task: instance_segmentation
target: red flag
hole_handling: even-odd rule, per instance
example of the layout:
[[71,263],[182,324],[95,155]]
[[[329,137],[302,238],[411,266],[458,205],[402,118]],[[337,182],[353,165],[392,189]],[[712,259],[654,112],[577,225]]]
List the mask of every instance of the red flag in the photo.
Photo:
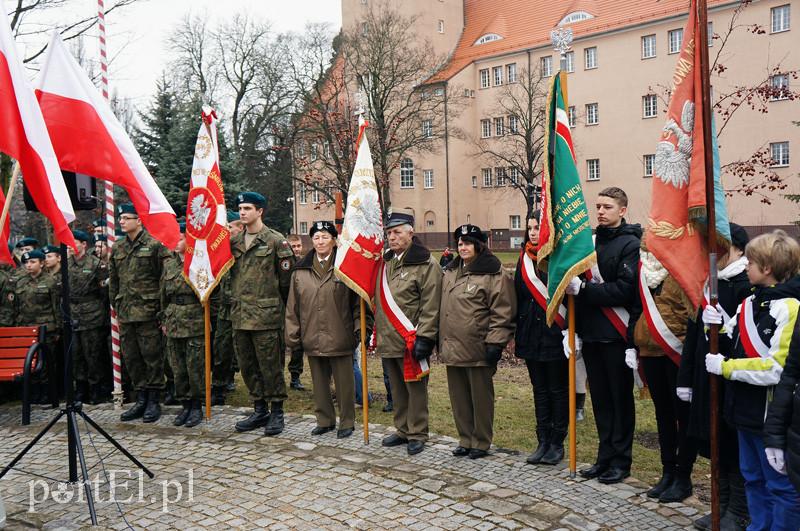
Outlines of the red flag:
[[153,236],[173,250],[180,237],[174,212],[146,168],[129,137],[105,101],[80,66],[68,51],[56,31],[51,40],[37,86],[37,96],[59,163],[63,169],[115,183],[125,189],[145,227]]
[[370,150],[365,132],[367,125],[361,116],[359,122],[359,133],[357,141],[357,156],[353,174],[350,182],[346,209],[342,232],[338,240],[339,244],[336,257],[335,268],[336,275],[371,305],[374,298],[377,275],[382,262],[383,234],[382,216]]
[[230,246],[230,234],[227,228],[227,213],[224,197],[224,188],[220,177],[216,122],[216,113],[210,107],[204,107],[194,157],[190,189],[187,202],[186,223],[186,246],[184,266],[184,276],[198,295],[201,302],[205,302],[225,272],[232,266],[234,261]]
[[[76,219],[69,196],[38,104],[31,86],[25,76],[24,69],[17,55],[16,46],[7,17],[0,24],[0,132],[0,150],[17,160],[30,193],[39,211],[49,219],[59,240],[74,248],[75,243],[68,223]],[[7,222],[2,237],[8,242]]]

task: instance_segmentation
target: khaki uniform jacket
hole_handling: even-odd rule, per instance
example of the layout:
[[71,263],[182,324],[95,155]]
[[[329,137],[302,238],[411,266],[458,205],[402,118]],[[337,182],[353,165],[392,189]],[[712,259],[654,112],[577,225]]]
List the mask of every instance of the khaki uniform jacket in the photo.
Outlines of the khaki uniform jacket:
[[[415,239],[399,261],[395,259],[393,250],[384,254],[384,261],[387,271],[389,288],[399,307],[417,328],[416,335],[436,342],[439,324],[439,309],[442,286],[442,270],[436,260],[432,258],[430,252]],[[382,308],[380,293],[381,277],[379,272],[376,282],[375,301],[376,305],[375,318],[377,351],[383,358],[403,358],[405,350],[405,342],[386,316]]]
[[159,286],[163,268],[163,261],[172,253],[143,229],[133,241],[126,236],[120,239],[114,244],[109,264],[109,295],[120,323],[145,322],[157,319],[158,312],[160,311]]
[[79,331],[105,327],[109,325],[108,308],[108,289],[107,285],[108,275],[108,269],[102,261],[93,255],[87,253],[80,259],[73,255],[68,258],[68,265],[71,311],[72,319],[76,323],[75,330]]
[[[692,304],[675,279],[671,276],[667,276],[661,284],[653,293],[653,299],[660,314],[670,331],[682,342],[685,340],[689,316],[694,316]],[[639,355],[645,357],[665,356],[661,347],[653,338],[643,311],[636,323],[633,334],[635,343],[639,350]]]
[[193,289],[183,275],[184,262],[181,254],[173,253],[173,256],[165,260],[163,273],[160,285],[160,302],[162,311],[159,315],[159,320],[165,328],[167,337],[174,338],[186,338],[203,336],[205,331],[204,318],[204,309]]
[[[303,349],[306,355],[327,357],[342,356],[352,356],[360,340],[360,300],[357,294],[335,275],[333,265],[336,253],[335,249],[326,261],[326,269],[322,272],[315,250],[310,252],[294,266],[286,313],[286,345],[291,351]],[[367,330],[372,329],[372,319],[370,314],[367,318]]]
[[445,271],[440,310],[439,339],[439,355],[442,362],[449,366],[470,367],[490,366],[486,359],[486,344],[494,344],[504,347],[515,334],[516,298],[512,276],[504,270],[498,258],[488,252],[484,252],[465,268],[460,257],[454,259]]
[[230,319],[235,330],[278,330],[283,328],[284,314],[284,306],[287,299],[291,280],[291,269],[294,264],[294,255],[288,243],[281,234],[265,226],[256,236],[250,247],[246,249],[245,236],[247,231],[242,231],[231,240],[231,247],[235,262],[231,270],[231,300]]

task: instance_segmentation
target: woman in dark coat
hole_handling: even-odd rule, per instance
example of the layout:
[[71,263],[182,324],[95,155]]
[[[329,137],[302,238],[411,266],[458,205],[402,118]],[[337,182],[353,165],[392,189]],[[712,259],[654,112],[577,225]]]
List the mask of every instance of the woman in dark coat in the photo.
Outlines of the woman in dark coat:
[[524,250],[517,264],[514,280],[517,299],[517,327],[515,335],[515,355],[525,360],[531,382],[533,387],[538,447],[527,459],[528,463],[554,465],[560,462],[564,455],[564,440],[568,432],[569,396],[568,362],[563,353],[561,328],[557,324],[547,327],[545,311],[535,299],[523,277],[525,256],[533,262],[535,274],[546,287],[547,275],[535,269],[536,259],[535,249],[538,244],[540,211],[535,211],[527,223],[527,236]]

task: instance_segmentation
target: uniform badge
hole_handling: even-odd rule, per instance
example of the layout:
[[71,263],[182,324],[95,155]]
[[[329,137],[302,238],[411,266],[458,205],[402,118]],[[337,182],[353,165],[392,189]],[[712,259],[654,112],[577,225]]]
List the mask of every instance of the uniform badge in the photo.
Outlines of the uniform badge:
[[15,301],[14,300],[14,293],[9,293],[8,296],[8,300],[11,302]]
[[319,230],[323,230],[324,228],[324,223],[322,222],[317,222],[317,229]]
[[403,278],[404,279],[408,274],[409,273],[404,271],[400,273],[400,278]]
[[461,227],[461,231],[462,235],[467,235],[468,233],[468,227],[465,225]]
[[468,284],[466,286],[466,293],[472,293],[475,291],[476,285],[472,285]]
[[280,263],[280,266],[282,270],[287,271],[291,268],[291,264],[289,260],[287,258],[286,260],[282,260]]

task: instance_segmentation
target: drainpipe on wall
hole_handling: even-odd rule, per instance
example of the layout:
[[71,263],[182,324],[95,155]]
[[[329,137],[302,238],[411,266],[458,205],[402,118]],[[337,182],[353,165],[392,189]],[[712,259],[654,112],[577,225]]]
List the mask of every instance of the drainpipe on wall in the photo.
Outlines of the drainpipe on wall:
[[444,84],[444,106],[445,128],[444,134],[445,148],[445,160],[446,182],[446,199],[447,221],[447,246],[450,247],[451,223],[450,192],[449,156],[449,148],[448,109],[448,104],[447,81]]

